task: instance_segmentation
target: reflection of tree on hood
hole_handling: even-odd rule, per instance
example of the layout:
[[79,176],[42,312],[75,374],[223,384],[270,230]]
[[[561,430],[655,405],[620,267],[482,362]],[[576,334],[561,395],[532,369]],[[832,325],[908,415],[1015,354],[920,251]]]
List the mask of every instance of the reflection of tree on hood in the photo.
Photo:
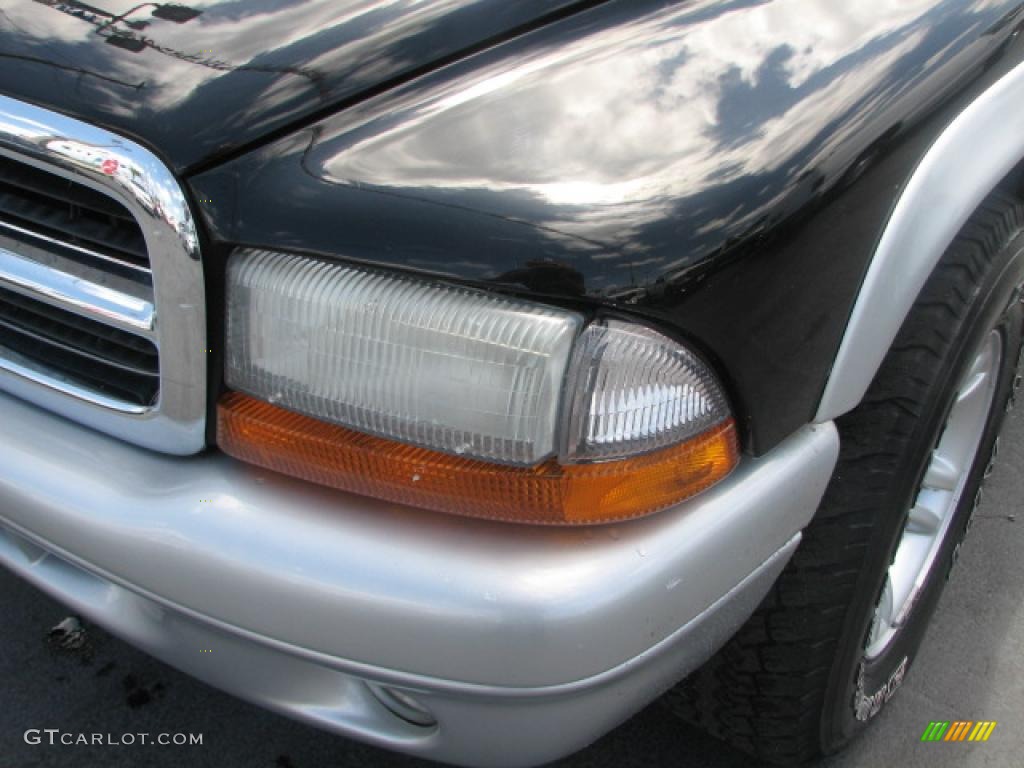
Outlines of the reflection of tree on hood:
[[148,7],[153,7],[152,17],[179,24],[184,24],[200,16],[203,11],[179,4],[145,3],[137,5],[122,14],[114,14],[76,0],[33,0],[38,3],[94,25],[96,34],[104,38],[106,43],[130,52],[137,53],[150,49],[175,58],[219,71],[249,71],[291,74],[306,78],[316,85],[324,76],[312,67],[266,67],[234,64],[195,53],[188,53],[161,45],[140,31],[149,28],[151,21],[128,18],[135,12]]

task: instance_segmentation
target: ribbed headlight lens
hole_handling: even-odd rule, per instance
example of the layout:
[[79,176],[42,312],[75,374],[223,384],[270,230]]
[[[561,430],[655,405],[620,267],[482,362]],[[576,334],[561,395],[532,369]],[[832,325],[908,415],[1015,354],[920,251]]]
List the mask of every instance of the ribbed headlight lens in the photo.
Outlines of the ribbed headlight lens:
[[615,319],[589,325],[577,343],[569,389],[567,442],[564,457],[572,462],[615,459],[647,452],[686,440],[725,420],[729,415],[725,395],[709,369],[691,352],[665,336],[645,327]]
[[380,436],[441,451],[510,464],[532,465],[552,455],[562,387],[572,345],[583,320],[574,313],[452,286],[364,270],[300,256],[252,250],[235,256],[229,261],[226,381],[231,387],[311,416]]
[[581,523],[617,520],[657,511],[710,486],[729,473],[739,459],[736,432],[723,390],[708,367],[680,344],[644,326],[616,319],[598,320],[586,326],[578,313],[433,281],[368,270],[305,256],[250,250],[236,252],[228,262],[226,384],[246,395],[229,394],[220,402],[217,439],[224,450],[238,458],[339,488],[444,511],[523,522]]

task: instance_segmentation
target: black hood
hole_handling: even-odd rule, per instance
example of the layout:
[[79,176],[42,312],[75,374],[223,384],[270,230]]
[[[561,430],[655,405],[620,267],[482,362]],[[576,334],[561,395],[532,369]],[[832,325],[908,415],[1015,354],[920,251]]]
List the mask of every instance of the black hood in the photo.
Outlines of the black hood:
[[133,0],[17,0],[0,11],[0,92],[125,133],[149,145],[180,171],[214,160],[300,121],[502,38],[591,3],[548,0],[193,0],[193,4],[152,3],[141,6]]

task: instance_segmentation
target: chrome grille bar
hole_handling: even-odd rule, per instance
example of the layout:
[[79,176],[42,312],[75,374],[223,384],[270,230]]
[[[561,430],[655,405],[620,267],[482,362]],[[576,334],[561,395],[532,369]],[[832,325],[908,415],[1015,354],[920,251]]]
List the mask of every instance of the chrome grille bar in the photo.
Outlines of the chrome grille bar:
[[0,286],[51,305],[67,309],[94,320],[150,337],[154,335],[155,311],[151,302],[25,258],[0,246]]
[[9,229],[78,249],[83,253],[131,269],[149,272],[147,247],[138,223],[126,208],[107,195],[76,182],[0,155],[0,219]]
[[82,424],[158,451],[183,455],[199,451],[205,443],[207,345],[204,282],[195,224],[178,181],[156,156],[127,138],[47,110],[0,95],[0,297],[0,378],[0,388]]
[[0,219],[0,229],[5,230],[10,234],[19,235],[41,243],[41,244],[63,250],[73,251],[89,259],[119,266],[144,275],[151,275],[151,269],[147,266],[142,266],[120,259],[114,258],[104,253],[72,243],[64,242],[46,235],[38,231],[18,226],[10,222]]

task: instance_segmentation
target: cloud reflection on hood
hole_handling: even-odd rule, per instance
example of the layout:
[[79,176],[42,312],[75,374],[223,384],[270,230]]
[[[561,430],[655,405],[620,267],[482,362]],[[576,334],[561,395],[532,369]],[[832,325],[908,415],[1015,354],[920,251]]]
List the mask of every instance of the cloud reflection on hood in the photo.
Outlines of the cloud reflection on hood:
[[[701,2],[681,4],[565,41],[536,46],[511,69],[500,59],[465,76],[439,81],[426,93],[411,89],[363,106],[333,122],[305,160],[308,169],[336,182],[359,184],[529,222],[588,249],[601,244],[594,258],[632,257],[624,267],[678,268],[727,237],[740,235],[809,178],[817,186],[833,184],[865,148],[908,110],[904,98],[921,99],[921,84],[946,67],[969,67],[985,49],[973,41],[1016,4],[1007,0],[977,2],[860,0],[856,3],[775,0],[771,2]],[[748,188],[741,204],[730,194],[723,209],[708,203],[708,194],[740,183]]]

